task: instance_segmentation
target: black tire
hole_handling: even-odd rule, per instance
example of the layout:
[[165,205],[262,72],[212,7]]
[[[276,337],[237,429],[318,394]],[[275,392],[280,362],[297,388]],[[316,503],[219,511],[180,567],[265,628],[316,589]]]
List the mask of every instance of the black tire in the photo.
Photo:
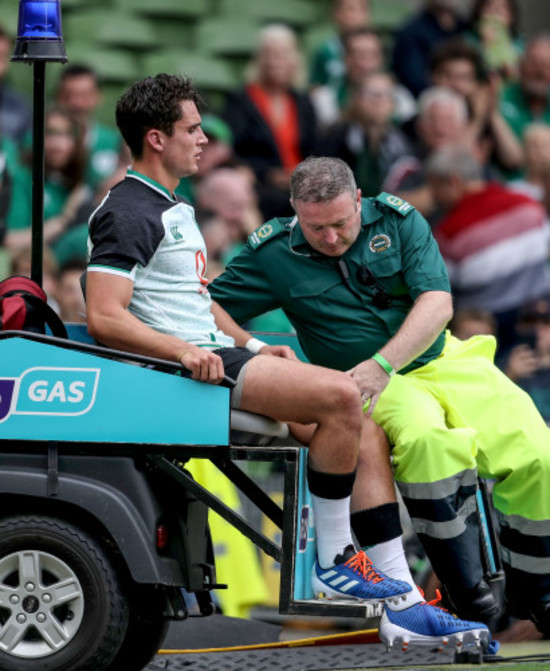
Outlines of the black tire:
[[[0,521],[0,586],[7,594],[0,605],[0,669],[8,671],[102,671],[107,668],[120,647],[128,626],[128,606],[115,571],[100,544],[84,531],[65,521],[38,515],[9,517]],[[59,637],[56,641],[51,637],[52,632]]]
[[162,591],[149,586],[133,584],[130,588],[130,618],[125,638],[115,658],[109,667],[109,671],[141,671],[151,660],[160,648],[166,636],[170,622],[162,617],[165,605],[165,597]]

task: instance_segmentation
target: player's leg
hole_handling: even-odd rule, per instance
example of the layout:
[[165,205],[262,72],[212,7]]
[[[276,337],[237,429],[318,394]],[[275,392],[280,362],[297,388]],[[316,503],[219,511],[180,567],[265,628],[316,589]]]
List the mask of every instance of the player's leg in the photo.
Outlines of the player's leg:
[[435,604],[426,602],[414,582],[405,556],[398,504],[396,500],[393,476],[391,469],[389,444],[383,431],[371,420],[365,417],[359,451],[357,476],[352,497],[352,527],[359,544],[379,569],[391,577],[407,582],[413,588],[404,601],[385,605],[379,632],[382,639],[390,649],[393,645],[406,647],[410,644],[436,647],[444,643],[454,645],[487,645],[489,637],[485,626],[480,623],[457,619],[444,612]]
[[317,425],[309,443],[308,481],[314,510],[318,557],[314,570],[314,591],[332,597],[339,597],[381,600],[409,592],[408,584],[379,575],[363,552],[356,553],[351,534],[349,515],[350,498],[355,478],[357,454],[362,424],[362,412],[358,389],[350,377],[343,373],[293,361],[267,356],[256,356],[248,362],[242,384],[241,408],[285,421]]

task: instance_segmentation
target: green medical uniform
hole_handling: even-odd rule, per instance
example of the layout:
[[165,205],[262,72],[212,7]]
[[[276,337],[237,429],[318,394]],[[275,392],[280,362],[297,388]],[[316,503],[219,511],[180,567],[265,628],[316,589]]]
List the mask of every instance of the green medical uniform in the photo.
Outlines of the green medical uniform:
[[[493,363],[495,339],[481,335],[464,343],[442,332],[428,350],[393,377],[379,399],[374,416],[392,441],[395,477],[416,529],[440,578],[447,585],[471,588],[483,578],[475,497],[478,474],[497,480],[492,494],[501,525],[502,557],[511,588],[520,598],[533,599],[550,590],[550,432],[528,396],[499,372]],[[274,219],[251,234],[246,248],[210,286],[212,297],[241,323],[266,310],[282,307],[296,330],[304,352],[312,363],[346,371],[373,355],[398,331],[417,297],[427,291],[450,291],[444,263],[425,219],[407,203],[388,194],[362,200],[361,232],[353,246],[339,259],[316,253],[307,243],[296,219]],[[367,285],[360,283],[361,267],[367,265],[373,278]],[[392,302],[376,300],[382,293]]]

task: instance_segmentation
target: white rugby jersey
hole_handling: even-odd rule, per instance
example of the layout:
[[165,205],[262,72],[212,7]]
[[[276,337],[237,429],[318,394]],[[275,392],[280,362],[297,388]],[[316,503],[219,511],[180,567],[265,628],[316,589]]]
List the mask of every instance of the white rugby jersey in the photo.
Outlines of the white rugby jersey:
[[171,195],[167,189],[153,180],[132,170],[128,170],[126,178],[112,189],[90,218],[88,245],[88,272],[100,272],[127,277],[133,281],[133,292],[129,310],[140,320],[155,330],[178,337],[197,346],[212,348],[234,346],[234,340],[218,329],[211,311],[212,302],[205,277],[206,267],[206,248],[191,205]]

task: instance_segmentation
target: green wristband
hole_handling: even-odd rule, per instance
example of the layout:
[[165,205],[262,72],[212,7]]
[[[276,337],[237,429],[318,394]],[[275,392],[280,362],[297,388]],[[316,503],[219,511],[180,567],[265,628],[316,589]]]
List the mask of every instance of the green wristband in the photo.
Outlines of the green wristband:
[[377,362],[391,378],[396,372],[392,365],[379,353],[375,353],[372,357],[373,360]]

